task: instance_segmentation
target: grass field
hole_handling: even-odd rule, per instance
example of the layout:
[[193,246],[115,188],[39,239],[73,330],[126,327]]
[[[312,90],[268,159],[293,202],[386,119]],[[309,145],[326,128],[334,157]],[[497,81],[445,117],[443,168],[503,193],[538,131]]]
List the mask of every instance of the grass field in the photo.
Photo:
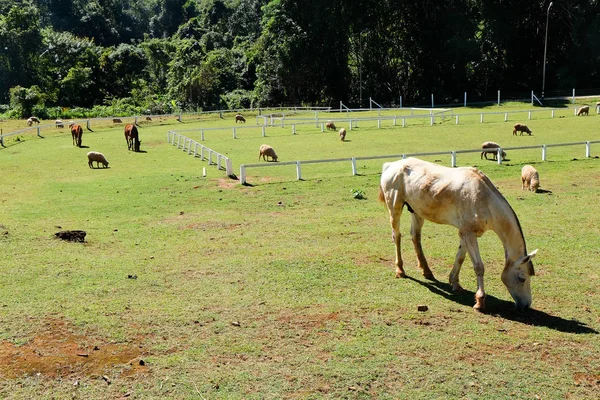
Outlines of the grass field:
[[[529,250],[539,248],[532,280],[533,309],[520,314],[500,279],[504,251],[498,238],[490,231],[478,241],[486,269],[487,311],[481,314],[472,310],[476,280],[468,258],[460,280],[467,292],[454,295],[447,281],[459,240],[455,228],[425,223],[422,244],[438,282],[426,281],[420,274],[409,238],[410,217],[402,220],[403,246],[407,279],[394,279],[394,253],[387,213],[376,200],[382,160],[359,162],[357,176],[352,176],[349,163],[310,164],[302,168],[304,180],[297,182],[293,165],[248,170],[248,187],[166,143],[168,130],[187,130],[187,136],[199,141],[199,128],[222,126],[224,130],[206,131],[205,145],[232,158],[236,174],[241,164],[256,163],[260,144],[272,144],[282,161],[308,160],[479,148],[483,141],[493,140],[506,147],[600,140],[599,116],[575,117],[570,107],[550,118],[550,112],[505,122],[501,112],[517,106],[466,109],[476,115],[471,119],[410,123],[405,127],[366,121],[348,133],[346,143],[314,126],[270,128],[263,138],[260,129],[239,128],[236,139],[232,138],[233,117],[197,117],[144,123],[140,130],[142,153],[128,152],[121,125],[99,124],[83,134],[83,148],[73,147],[68,129],[10,136],[0,150],[0,244],[3,255],[0,265],[0,398],[312,399],[325,398],[378,399],[478,398],[487,399],[588,399],[600,397],[600,265],[600,145],[592,145],[592,157],[585,159],[585,146],[548,148],[548,161],[541,162],[541,149],[511,151],[503,165],[480,159],[479,153],[459,154],[458,165],[475,165],[488,175],[512,205],[521,222]],[[520,170],[524,164],[534,164],[540,173],[542,193],[521,191]],[[53,238],[56,231],[85,229],[86,243],[70,243]],[[89,169],[85,153],[91,150],[104,152],[111,168]],[[533,131],[533,136],[512,136],[512,123],[525,121]],[[3,121],[4,133],[26,125],[22,122]],[[481,124],[477,112],[500,112],[496,121],[490,116]],[[424,157],[449,166],[449,156]],[[354,199],[354,190],[364,191],[366,200]],[[247,116],[247,126],[254,126],[254,116]],[[428,312],[418,312],[418,305],[428,305]]]

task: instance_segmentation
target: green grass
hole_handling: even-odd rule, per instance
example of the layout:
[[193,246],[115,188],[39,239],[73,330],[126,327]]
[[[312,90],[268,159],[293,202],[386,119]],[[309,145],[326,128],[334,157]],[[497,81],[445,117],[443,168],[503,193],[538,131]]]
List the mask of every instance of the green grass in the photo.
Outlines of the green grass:
[[[104,373],[112,384],[82,369],[60,377],[33,374],[0,378],[0,396],[10,398],[113,398],[128,393],[134,398],[278,399],[283,398],[419,399],[440,398],[526,399],[537,398],[596,398],[600,392],[599,293],[598,239],[600,235],[600,159],[584,157],[584,146],[549,148],[548,162],[541,162],[541,150],[512,151],[503,165],[480,159],[478,153],[458,155],[458,164],[479,166],[502,191],[521,221],[529,251],[539,247],[533,281],[533,311],[518,313],[499,277],[503,266],[501,241],[491,232],[479,239],[486,270],[487,313],[472,311],[476,281],[468,259],[460,276],[467,293],[451,294],[447,281],[459,240],[455,228],[425,223],[422,244],[438,283],[432,283],[421,278],[409,237],[409,217],[402,220],[403,251],[408,279],[394,279],[393,252],[387,213],[376,199],[382,160],[359,162],[359,176],[352,176],[349,162],[303,166],[303,181],[296,181],[294,166],[249,169],[249,186],[243,186],[205,163],[166,143],[166,130],[234,126],[231,119],[184,119],[184,123],[168,121],[144,125],[140,130],[143,154],[128,152],[121,127],[98,126],[83,135],[84,149],[74,148],[67,130],[43,133],[44,139],[26,136],[0,150],[0,245],[4,256],[0,266],[0,341],[26,346],[48,330],[48,320],[63,320],[72,332],[94,340],[138,348],[147,368],[130,376],[121,372],[129,367],[112,363]],[[569,110],[563,118],[538,117],[519,120],[530,125],[534,136],[512,136],[513,120],[482,123],[478,120],[397,126],[360,123],[342,144],[334,133],[307,126],[268,130],[265,139],[258,130],[239,129],[235,141],[230,130],[206,132],[206,145],[232,158],[236,174],[240,164],[256,163],[261,143],[273,145],[282,161],[288,161],[477,148],[488,139],[509,147],[599,139],[597,115],[575,118]],[[540,171],[541,188],[551,192],[535,194],[521,190],[520,168],[530,162]],[[86,229],[86,244],[59,242],[52,235],[60,229]],[[89,169],[85,153],[91,150],[103,151],[110,163],[109,169]],[[450,165],[449,155],[424,158]],[[353,190],[363,190],[366,200],[354,199]],[[426,313],[416,311],[421,303],[430,307]],[[600,145],[593,145],[592,156],[600,154]]]

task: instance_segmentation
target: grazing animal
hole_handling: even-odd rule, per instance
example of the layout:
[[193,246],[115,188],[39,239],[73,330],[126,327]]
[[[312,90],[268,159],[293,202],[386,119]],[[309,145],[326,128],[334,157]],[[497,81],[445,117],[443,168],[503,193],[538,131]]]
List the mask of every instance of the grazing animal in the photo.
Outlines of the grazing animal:
[[325,125],[328,130],[336,131],[337,129],[334,123],[330,121],[325,124]]
[[523,132],[527,133],[531,136],[532,132],[526,125],[518,123],[516,123],[513,127],[513,135],[516,135],[518,131],[519,133],[520,131],[520,135],[523,135]]
[[268,161],[269,156],[273,161],[277,162],[278,158],[274,150],[271,146],[264,144],[260,146],[259,161],[262,155],[263,159],[263,160]]
[[147,121],[152,121],[152,118],[150,116],[146,116],[145,119]]
[[235,119],[237,125],[238,121],[242,123],[242,122],[245,123],[246,121],[244,117],[240,114],[236,114]]
[[521,177],[522,181],[522,188],[523,190],[527,189],[533,192],[537,192],[540,185],[539,177],[539,173],[533,166],[529,165],[525,165],[522,169]]
[[64,128],[64,124],[62,120],[58,119],[55,122],[56,128]]
[[577,116],[582,115],[589,115],[589,106],[584,106],[580,108],[577,113]]
[[38,118],[33,116],[27,119],[27,125],[30,126],[34,123],[40,124],[40,122]]
[[346,136],[346,132],[345,128],[341,128],[339,131],[339,136],[341,141],[344,141]]
[[112,121],[114,123],[122,123],[122,120],[118,118],[113,118]]
[[81,126],[72,122],[69,125],[71,130],[73,142],[73,145],[78,145],[76,146],[81,147],[82,143],[82,140],[83,130]]
[[530,279],[535,273],[531,260],[537,252],[527,253],[524,236],[517,216],[507,201],[485,174],[473,167],[449,168],[415,158],[408,159],[383,164],[379,195],[379,200],[384,203],[389,212],[396,257],[396,277],[406,277],[401,254],[400,218],[405,204],[412,217],[410,232],[420,268],[425,278],[434,279],[422,249],[421,240],[421,230],[425,220],[455,226],[458,230],[460,241],[453,268],[448,277],[454,291],[462,291],[459,281],[459,274],[467,252],[472,261],[477,279],[477,286],[474,309],[481,310],[485,309],[484,266],[480,256],[477,239],[488,230],[494,231],[502,242],[505,252],[505,262],[501,278],[515,302],[517,309],[522,310],[530,307],[532,300]]
[[93,162],[95,161],[97,164],[96,168],[99,168],[99,164],[102,163],[104,168],[107,168],[109,164],[105,156],[101,153],[93,151],[87,153],[88,160],[88,164],[90,168],[93,168]]
[[[485,157],[486,160],[488,160],[487,154],[492,154],[494,160],[497,160],[497,149],[500,148],[500,145],[494,142],[484,142],[482,145],[483,152],[482,150],[480,159],[481,158]],[[502,151],[502,159],[506,158],[506,152]]]
[[137,127],[133,124],[126,124],[124,131],[125,138],[127,142],[128,146],[128,150],[132,150],[139,153],[140,147],[140,142]]

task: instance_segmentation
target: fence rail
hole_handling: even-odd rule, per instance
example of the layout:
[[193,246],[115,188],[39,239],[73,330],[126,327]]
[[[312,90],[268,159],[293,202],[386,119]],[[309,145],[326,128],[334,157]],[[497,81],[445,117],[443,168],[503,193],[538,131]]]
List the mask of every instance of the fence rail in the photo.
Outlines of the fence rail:
[[[302,165],[309,164],[336,162],[351,162],[352,175],[357,175],[356,161],[361,160],[394,159],[412,157],[434,156],[441,155],[449,155],[451,159],[450,163],[452,167],[457,167],[457,154],[476,153],[481,153],[483,149],[465,149],[461,150],[457,150],[433,152],[411,153],[406,153],[387,155],[355,157],[315,160],[303,160],[284,162],[245,164],[240,165],[240,184],[247,185],[247,169],[252,168],[261,168],[291,165],[295,165],[297,180],[302,180]],[[578,146],[585,145],[585,158],[591,157],[591,144],[600,144],[600,140],[594,141],[586,141],[567,143],[513,147],[498,148],[496,155],[498,164],[502,164],[502,152],[510,150],[541,149],[543,153],[541,157],[542,161],[547,161],[548,152],[547,149],[551,147]]]
[[225,169],[227,176],[233,176],[233,168],[231,159],[181,134],[174,131],[167,131],[167,141],[178,149],[181,149],[189,155],[193,154],[194,158],[199,156],[202,161],[207,160],[209,165],[216,165],[218,170],[222,170]]

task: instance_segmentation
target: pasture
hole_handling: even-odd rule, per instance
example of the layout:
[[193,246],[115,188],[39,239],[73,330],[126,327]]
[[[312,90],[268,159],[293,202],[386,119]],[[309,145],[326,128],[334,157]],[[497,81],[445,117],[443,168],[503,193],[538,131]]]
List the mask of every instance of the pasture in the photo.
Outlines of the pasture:
[[[232,158],[236,174],[241,164],[258,163],[258,149],[263,142],[272,146],[282,161],[473,149],[490,139],[506,147],[599,140],[599,115],[575,117],[571,108],[558,115],[503,121],[503,116],[481,124],[478,118],[409,124],[405,127],[363,121],[341,142],[337,134],[302,124],[293,136],[289,127],[269,128],[264,138],[258,128],[240,129],[233,140],[234,115],[188,118],[144,123],[140,129],[141,153],[128,151],[122,125],[106,123],[83,133],[82,148],[74,147],[68,129],[11,137],[0,150],[0,245],[4,256],[0,266],[0,398],[121,398],[287,399],[309,398],[390,399],[471,398],[494,399],[597,398],[600,393],[600,275],[598,238],[600,233],[600,145],[592,145],[592,158],[585,158],[585,146],[550,148],[547,161],[542,163],[540,150],[511,151],[503,165],[480,159],[480,153],[460,154],[458,166],[475,165],[490,177],[514,209],[523,229],[529,251],[536,249],[532,310],[519,313],[500,278],[504,251],[498,237],[490,231],[478,241],[485,268],[487,308],[483,314],[472,310],[476,282],[470,259],[466,260],[460,277],[465,293],[452,293],[448,278],[459,242],[456,229],[427,222],[423,228],[423,248],[437,282],[422,278],[411,243],[408,212],[402,217],[403,253],[408,279],[394,279],[394,250],[387,211],[376,199],[383,160],[361,161],[354,177],[348,163],[310,164],[303,169],[304,180],[297,181],[291,165],[248,170],[248,187],[166,143],[166,131],[224,127],[206,134],[205,145]],[[521,190],[520,170],[529,163],[540,172],[541,194]],[[86,243],[72,243],[53,238],[59,230],[86,230]],[[111,168],[90,169],[86,157],[87,151],[103,152]],[[512,124],[523,121],[534,131],[532,136],[512,136]],[[449,166],[449,156],[428,156],[426,160]],[[246,127],[255,125],[254,116],[246,115]],[[199,132],[189,131],[185,135],[199,141]],[[366,199],[354,199],[356,189],[364,192]],[[5,133],[13,122],[2,122]]]

